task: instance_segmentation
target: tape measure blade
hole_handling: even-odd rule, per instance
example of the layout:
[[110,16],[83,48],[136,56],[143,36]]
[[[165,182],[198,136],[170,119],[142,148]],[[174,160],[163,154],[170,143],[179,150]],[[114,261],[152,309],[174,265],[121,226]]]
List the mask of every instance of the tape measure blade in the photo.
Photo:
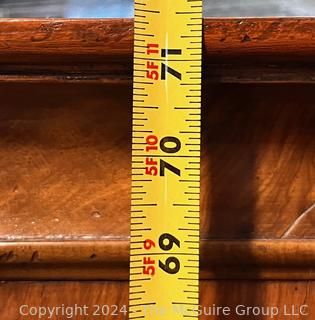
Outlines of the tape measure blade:
[[133,111],[132,144],[131,236],[130,251],[130,268],[129,319],[156,319],[169,318],[173,319],[198,318],[199,290],[199,249],[200,187],[200,152],[201,104],[202,36],[202,1],[182,0],[161,0],[157,1],[137,0],[135,4]]

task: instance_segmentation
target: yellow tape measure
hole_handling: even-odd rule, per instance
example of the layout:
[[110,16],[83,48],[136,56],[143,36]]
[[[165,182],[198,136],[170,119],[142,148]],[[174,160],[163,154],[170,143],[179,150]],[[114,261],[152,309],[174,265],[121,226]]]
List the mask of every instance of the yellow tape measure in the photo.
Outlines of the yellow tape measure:
[[176,319],[198,318],[199,290],[199,228],[200,206],[200,146],[201,100],[202,40],[202,0],[135,0],[134,63],[133,116],[131,233],[129,319]]

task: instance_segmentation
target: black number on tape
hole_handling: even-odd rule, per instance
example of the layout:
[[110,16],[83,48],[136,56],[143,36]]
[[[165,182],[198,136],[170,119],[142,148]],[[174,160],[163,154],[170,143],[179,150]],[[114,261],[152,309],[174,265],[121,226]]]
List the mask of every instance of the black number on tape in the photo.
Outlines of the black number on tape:
[[159,261],[159,267],[166,272],[170,274],[176,274],[180,269],[180,261],[175,257],[170,257],[166,259],[165,264],[163,262]]

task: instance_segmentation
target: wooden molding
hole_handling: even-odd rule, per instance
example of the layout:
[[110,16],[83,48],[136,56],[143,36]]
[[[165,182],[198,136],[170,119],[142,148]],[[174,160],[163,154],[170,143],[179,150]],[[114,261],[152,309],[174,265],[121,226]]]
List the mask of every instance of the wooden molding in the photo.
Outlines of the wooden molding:
[[[85,280],[101,279],[112,280],[128,280],[129,248],[129,240],[90,241],[46,242],[0,242],[0,279],[29,280],[39,279],[54,280],[72,280],[76,279]],[[201,279],[295,279],[304,280],[315,279],[315,242],[310,240],[202,240],[201,245]]]
[[[16,62],[20,63],[32,61],[39,65],[43,60],[34,60],[39,57],[45,61],[63,62],[69,64],[74,62],[89,63],[93,60],[97,63],[104,63],[104,58],[108,58],[113,61],[132,62],[133,50],[133,19],[0,19],[0,40],[2,44],[0,54],[2,63]],[[204,32],[203,36],[205,57],[219,61],[226,61],[226,57],[252,56],[257,61],[257,56],[265,59],[266,57],[273,58],[277,57],[289,61],[304,61],[305,56],[314,59],[315,51],[315,18],[248,18],[238,19],[206,18],[203,23]],[[285,53],[285,57],[281,56]]]
[[[132,73],[133,39],[133,21],[129,19],[80,20],[75,19],[0,19],[0,81],[75,82],[79,81],[96,82],[117,82],[130,81]],[[204,78],[215,82],[313,82],[315,78],[314,58],[315,54],[315,19],[311,18],[304,19],[296,18],[278,18],[252,19],[204,19]]]

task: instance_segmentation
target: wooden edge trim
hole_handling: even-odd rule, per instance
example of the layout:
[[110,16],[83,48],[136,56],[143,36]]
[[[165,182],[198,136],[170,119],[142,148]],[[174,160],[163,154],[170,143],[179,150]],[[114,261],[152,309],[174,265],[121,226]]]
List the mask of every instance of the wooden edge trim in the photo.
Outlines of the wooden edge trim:
[[[37,279],[50,280],[92,280],[96,279],[117,280],[128,280],[129,248],[129,240],[110,241],[80,241],[58,242],[0,242],[0,280],[33,280]],[[205,240],[201,242],[201,279],[295,279],[315,279],[315,241],[311,240]]]
[[[51,62],[73,64],[77,62],[94,63],[107,61],[109,66],[114,61],[124,64],[131,63],[133,54],[133,19],[0,19],[0,63],[14,63],[21,64],[25,62],[32,62],[36,64]],[[253,56],[256,63],[259,56],[270,57],[272,61],[276,57],[291,60],[298,59],[305,62],[305,55],[314,61],[315,49],[315,18],[244,18],[240,19],[214,18],[203,19],[204,30],[203,35],[205,57],[215,61],[224,61],[228,58],[244,56]]]
[[[267,84],[271,83],[276,84],[313,84],[315,81],[315,67],[307,67],[289,66],[285,67],[277,66],[258,66],[254,67],[246,66],[246,67],[230,65],[208,65],[204,68],[203,81],[203,85],[210,85],[214,83],[238,83],[247,84],[254,83]],[[101,67],[98,74],[91,73],[90,70],[82,69],[74,73],[70,69],[62,70],[57,74],[49,73],[46,69],[41,73],[35,74],[29,73],[24,70],[19,74],[9,74],[3,71],[0,65],[0,83],[25,83],[32,84],[44,83],[49,84],[72,83],[101,84],[113,85],[132,84],[132,72],[107,74],[102,72]]]
[[[64,73],[60,75],[50,75],[46,74],[38,75],[23,74],[19,75],[15,75],[1,74],[0,70],[0,83],[12,83],[14,84],[19,83],[38,84],[42,83],[49,84],[73,83],[100,84],[113,85],[132,84],[132,77],[127,75],[117,76],[116,77],[104,75],[92,76],[88,74],[83,73],[79,73],[75,75]],[[296,83],[295,79],[293,83]],[[304,79],[302,82],[305,83]],[[289,81],[284,81],[287,83]],[[312,83],[314,81],[309,81]]]
[[[115,83],[119,84],[132,81],[133,31],[133,19],[0,19],[0,82],[57,83],[74,83],[78,82],[111,84]],[[210,82],[231,83],[314,83],[315,37],[315,18],[244,18],[240,19],[220,18],[209,18],[203,20],[204,65],[203,72],[203,78]]]

